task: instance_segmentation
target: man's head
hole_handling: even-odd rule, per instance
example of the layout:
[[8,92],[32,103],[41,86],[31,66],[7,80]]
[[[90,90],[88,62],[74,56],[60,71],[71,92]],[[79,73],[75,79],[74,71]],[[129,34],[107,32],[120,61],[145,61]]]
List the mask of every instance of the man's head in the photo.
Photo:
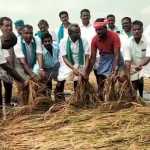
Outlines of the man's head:
[[12,32],[12,20],[10,18],[6,17],[1,17],[0,20],[0,28],[3,34],[7,33]]
[[79,25],[77,24],[70,24],[68,28],[68,33],[72,41],[75,42],[80,39],[81,34]]
[[141,21],[137,20],[135,20],[132,24],[132,32],[135,39],[140,39],[142,37],[143,29],[143,23]]
[[9,32],[11,33],[6,33],[1,36],[1,39],[2,49],[9,49],[13,47],[17,42],[17,38],[13,32]]
[[22,35],[22,30],[24,26],[24,21],[22,20],[18,20],[14,23],[15,25],[15,27],[19,35]]
[[115,25],[115,16],[113,14],[109,14],[108,16],[107,14],[108,26],[110,29],[114,29]]
[[131,31],[132,21],[131,23],[131,18],[129,17],[125,17],[121,19],[122,29],[126,32],[130,32]]
[[30,43],[32,41],[33,37],[33,27],[30,25],[25,25],[23,28],[22,32],[22,36],[25,41],[25,42]]
[[49,27],[49,25],[47,21],[43,19],[39,21],[38,26],[41,32],[47,32]]
[[100,18],[96,19],[96,20],[94,24],[94,27],[97,34],[100,38],[105,38],[107,35],[107,22],[105,18]]
[[91,19],[90,12],[88,9],[82,9],[80,13],[80,17],[82,21],[82,23],[85,27],[86,26],[90,23],[90,17]]
[[60,19],[63,25],[64,24],[68,24],[69,20],[69,16],[67,11],[61,11],[59,14]]
[[42,39],[42,43],[47,50],[52,50],[52,42],[53,42],[51,34],[49,32],[45,32],[43,35],[41,41]]

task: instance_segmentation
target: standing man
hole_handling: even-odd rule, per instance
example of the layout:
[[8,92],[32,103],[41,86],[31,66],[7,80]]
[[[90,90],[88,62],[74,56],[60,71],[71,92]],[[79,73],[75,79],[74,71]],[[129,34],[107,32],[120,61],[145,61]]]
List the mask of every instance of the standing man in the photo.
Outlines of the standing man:
[[107,29],[107,22],[104,18],[100,18],[95,21],[94,26],[97,34],[96,35],[93,39],[91,45],[91,54],[88,65],[87,66],[84,71],[83,76],[87,80],[92,69],[96,59],[97,50],[98,50],[101,57],[100,58],[98,67],[97,71],[98,77],[98,90],[100,98],[103,100],[102,92],[103,90],[104,82],[103,82],[105,78],[113,73],[111,72],[117,71],[119,66],[120,50],[120,40],[118,36],[115,32],[109,31]]
[[[70,35],[62,40],[61,39],[60,46],[60,50],[61,56],[62,56],[65,63],[69,68],[69,71],[63,70],[60,65],[58,80],[59,80],[59,82],[56,88],[56,93],[62,93],[63,91],[65,81],[72,73],[75,75],[74,82],[74,89],[76,89],[78,77],[76,76],[79,76],[81,71],[86,64],[87,64],[89,56],[89,46],[87,40],[82,38],[81,36],[80,27],[77,25],[79,24],[71,24],[68,29],[68,34]],[[60,71],[61,69],[61,73]]]
[[121,19],[122,29],[122,30],[119,35],[121,42],[121,52],[124,57],[124,53],[128,39],[131,37],[132,37],[132,31],[131,30],[132,22],[130,17],[125,17]]
[[62,23],[60,27],[59,26],[59,30],[58,28],[56,32],[57,38],[58,43],[60,43],[60,40],[63,39],[63,38],[68,36],[68,28],[70,24],[69,20],[69,16],[67,11],[62,11],[59,13],[59,17]]
[[111,14],[109,14],[108,16],[107,14],[108,26],[108,30],[118,33],[120,33],[120,32],[119,28],[115,25],[115,15]]
[[[56,31],[57,39],[57,41],[60,45],[60,41],[64,38],[68,38],[68,28],[70,24],[69,19],[69,15],[67,11],[62,11],[60,12],[59,13],[59,17],[62,24],[61,25]],[[59,58],[60,66],[58,75],[58,83],[58,87],[62,87],[60,89],[62,90],[58,90],[56,91],[60,91],[64,92],[64,84],[65,83],[61,84],[63,82],[59,82],[60,81],[64,80],[65,79],[61,79],[61,75],[59,74],[63,74],[65,72],[70,72],[70,68],[66,65],[60,52],[59,54]]]
[[82,9],[80,13],[80,16],[82,24],[80,26],[81,32],[81,36],[87,39],[90,46],[92,39],[96,34],[95,30],[93,26],[90,22],[91,15],[89,10],[87,9]]
[[[95,30],[93,26],[90,22],[91,15],[89,10],[87,9],[82,9],[80,13],[80,16],[82,23],[80,26],[81,32],[81,36],[88,40],[88,41],[90,48],[90,52],[91,50],[91,43],[92,39],[96,34]],[[97,70],[97,65],[99,61],[100,57],[98,52],[97,54],[96,58],[96,62],[94,66],[94,73],[97,81],[98,81]]]
[[143,23],[141,21],[137,20],[132,23],[132,29],[133,37],[132,37],[128,40],[127,47],[124,54],[124,58],[126,62],[126,64],[130,74],[130,78],[132,82],[134,88],[139,91],[139,95],[142,97],[143,97],[143,93],[144,83],[142,75],[142,71],[143,67],[144,66],[149,63],[150,59],[150,49],[147,44],[144,38],[143,33]]
[[49,32],[52,36],[53,41],[56,41],[56,36],[54,32],[53,31],[49,31],[49,25],[47,21],[43,19],[39,21],[38,24],[39,31],[34,35],[37,36],[41,39],[43,34],[46,32]]

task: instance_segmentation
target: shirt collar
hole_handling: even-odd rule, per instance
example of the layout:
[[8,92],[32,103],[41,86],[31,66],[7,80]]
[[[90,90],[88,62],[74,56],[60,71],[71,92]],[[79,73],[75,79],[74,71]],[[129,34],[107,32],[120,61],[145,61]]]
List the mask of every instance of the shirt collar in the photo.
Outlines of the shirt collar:
[[121,33],[123,35],[129,36],[127,37],[132,37],[132,32],[131,31],[127,34],[123,29]]
[[[34,43],[34,42],[33,38],[31,42],[29,45],[32,43]],[[26,44],[27,44],[23,38],[23,41],[22,42]]]
[[75,42],[72,41],[70,37],[71,36],[68,37],[71,42],[71,43],[76,44],[77,44],[79,40],[78,40]]
[[[45,47],[43,44],[43,53],[46,54],[50,52],[45,48]],[[53,48],[52,49],[53,52],[54,47],[52,43]]]
[[92,24],[90,23],[86,26],[82,24],[79,26],[82,27],[88,28],[92,26]]
[[[144,43],[145,39],[143,35],[142,35],[141,39],[139,43],[140,45],[140,43]],[[132,35],[131,40],[135,42],[135,40],[133,36]]]

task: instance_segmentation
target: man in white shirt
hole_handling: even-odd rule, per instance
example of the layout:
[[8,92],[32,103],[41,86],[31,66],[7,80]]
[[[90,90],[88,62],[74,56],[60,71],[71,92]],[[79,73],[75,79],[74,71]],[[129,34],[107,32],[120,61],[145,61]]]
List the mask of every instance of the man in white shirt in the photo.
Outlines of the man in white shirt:
[[81,73],[81,71],[86,64],[87,64],[89,57],[89,45],[86,39],[81,38],[80,27],[77,25],[79,24],[71,24],[68,29],[68,34],[69,34],[68,38],[65,38],[61,40],[60,45],[60,55],[62,56],[65,63],[69,68],[69,70],[63,70],[63,67],[61,66],[60,65],[58,79],[59,84],[57,84],[56,91],[56,92],[63,93],[63,89],[65,81],[70,75],[74,74],[74,89],[76,89],[78,77]]
[[60,12],[59,13],[59,17],[62,23],[58,29],[56,29],[57,42],[60,43],[61,39],[66,38],[64,37],[68,37],[68,28],[70,24],[69,19],[69,15],[67,11],[62,11]]
[[[4,49],[9,49],[13,47],[17,42],[17,39],[15,35],[13,34],[15,33],[9,32],[11,33],[6,33],[1,36],[0,41],[0,67],[3,69],[10,75],[15,79],[21,83],[23,84],[21,85],[25,84],[25,80],[16,72],[8,62],[7,64],[6,58],[4,56]],[[10,101],[8,104],[8,100],[6,100],[6,105],[10,105]],[[0,98],[0,105],[2,105],[2,98]],[[9,92],[8,90],[7,92]]]
[[[69,19],[69,15],[67,11],[60,11],[59,13],[59,17],[61,22],[61,26],[60,24],[59,28],[56,29],[57,42],[60,43],[60,41],[64,38],[68,38],[68,28],[70,24]],[[60,67],[58,77],[60,73],[61,75],[61,72],[69,72],[70,70],[68,66],[67,66],[63,60],[62,56],[59,52],[59,57]],[[62,86],[61,88],[62,90],[60,91],[64,91],[64,86],[63,85],[62,83],[61,86]],[[62,79],[57,79],[60,80]],[[58,83],[59,85],[59,82]]]
[[130,17],[125,17],[121,19],[122,29],[122,30],[119,35],[121,43],[121,52],[124,57],[124,52],[126,49],[125,50],[127,42],[130,37],[132,37],[132,31],[131,30],[132,22]]
[[107,14],[108,26],[108,30],[110,30],[117,33],[120,33],[120,30],[115,24],[116,19],[115,21],[115,15],[111,14],[109,14],[108,16]]
[[[4,70],[0,68],[1,69],[1,73],[3,74],[1,77],[2,77],[1,79],[3,80],[3,84],[5,90],[5,94],[6,104],[10,105],[10,103],[12,95],[12,86],[13,80]],[[2,33],[2,35],[7,33],[11,33],[12,31],[12,20],[8,17],[1,17],[0,20],[0,29]],[[14,55],[13,46],[11,49],[3,50],[4,51],[4,55],[7,61],[10,65],[14,66]],[[0,98],[2,98],[2,83],[0,80]],[[7,80],[2,79],[4,78],[3,77],[4,75],[4,73],[6,78],[5,79],[7,78]]]
[[144,66],[149,63],[150,59],[150,48],[148,47],[147,46],[146,42],[143,36],[143,23],[140,21],[137,20],[132,23],[132,27],[133,37],[131,37],[128,41],[128,43],[124,54],[124,58],[126,62],[126,65],[129,70],[130,76],[131,81],[132,81],[134,89],[139,91],[139,94],[142,98],[143,96],[143,91],[144,83],[142,75],[142,71]]
[[[82,9],[80,12],[80,16],[82,23],[80,26],[81,32],[81,37],[82,37],[88,40],[88,41],[90,48],[90,52],[91,50],[91,42],[93,38],[96,34],[96,32],[93,26],[90,22],[91,15],[89,10],[87,9]],[[98,81],[97,68],[99,62],[100,56],[98,52],[97,51],[96,62],[93,69],[94,69],[94,73],[97,81]]]
[[[42,54],[42,49],[41,44],[38,43],[40,42],[36,42],[36,41],[33,37],[33,27],[30,25],[26,25],[23,27],[22,34],[22,38],[18,41],[16,46],[14,48],[15,53],[16,57],[19,61],[19,65],[16,68],[24,77],[26,79],[30,77],[31,78],[33,78],[37,76],[33,73],[33,69],[38,59],[38,61],[40,69],[40,75],[43,76],[45,75],[44,71],[42,67],[43,67]],[[21,68],[20,66],[21,64]]]
[[91,14],[90,16],[90,11],[87,9],[82,9],[80,13],[80,16],[82,24],[80,25],[81,33],[81,37],[83,37],[87,39],[90,46],[92,39],[96,34],[95,30],[93,26],[90,22]]

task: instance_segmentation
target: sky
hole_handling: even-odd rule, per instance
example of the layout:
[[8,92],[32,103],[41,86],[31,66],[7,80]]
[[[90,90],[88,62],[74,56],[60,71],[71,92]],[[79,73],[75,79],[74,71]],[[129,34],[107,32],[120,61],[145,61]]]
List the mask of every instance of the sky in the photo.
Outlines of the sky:
[[91,22],[97,18],[102,17],[106,17],[108,13],[109,14],[114,14],[116,17],[116,21],[119,26],[120,20],[123,16],[128,16],[132,17],[132,20],[139,19],[143,21],[145,26],[147,26],[150,22],[150,0],[0,0],[0,17],[5,16],[11,17],[14,22],[18,19],[22,19],[24,20],[26,24],[30,24],[34,26],[35,30],[37,30],[37,24],[40,19],[46,19],[53,30],[60,25],[60,21],[58,16],[59,12],[63,10],[67,10],[69,14],[70,20],[71,22],[76,23],[80,23],[80,10],[86,8],[90,10],[92,18],[91,17]]

